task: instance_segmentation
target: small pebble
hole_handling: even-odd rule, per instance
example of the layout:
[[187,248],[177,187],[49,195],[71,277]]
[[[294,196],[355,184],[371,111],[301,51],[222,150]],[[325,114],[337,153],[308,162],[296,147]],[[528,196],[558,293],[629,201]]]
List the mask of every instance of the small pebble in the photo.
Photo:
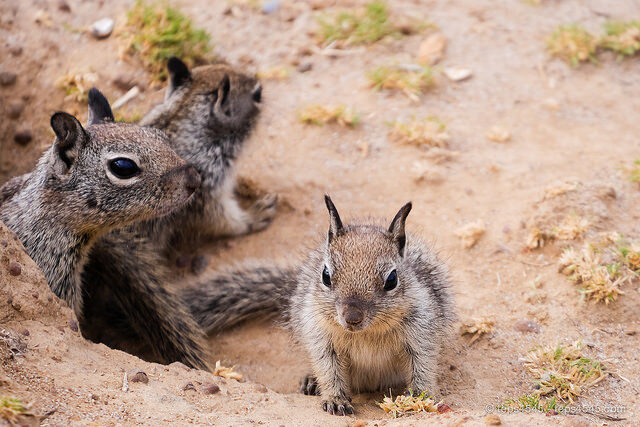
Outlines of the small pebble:
[[299,64],[297,67],[297,71],[301,73],[304,73],[309,71],[312,70],[313,66],[314,65],[310,62],[306,62]]
[[31,131],[27,130],[20,130],[14,134],[14,141],[17,143],[21,145],[25,145],[29,143],[33,138]]
[[268,392],[268,388],[265,386],[261,384],[256,384],[255,388],[256,390],[257,391],[261,393],[266,393]]
[[456,82],[468,79],[472,76],[472,72],[470,69],[453,67],[445,67],[443,71],[446,77],[450,80]]
[[32,296],[34,299],[38,299],[39,298],[39,294],[38,292],[34,292],[33,294],[32,292]]
[[202,391],[203,389],[204,394],[210,395],[218,393],[220,391],[220,387],[216,384],[212,382],[210,383],[206,383],[203,387]]
[[6,71],[2,71],[1,73],[0,71],[0,85],[5,86],[10,86],[16,83],[17,78],[17,74],[10,72]]
[[73,332],[77,332],[79,331],[79,327],[77,322],[73,319],[70,319],[68,322],[69,327]]
[[499,416],[495,414],[490,414],[486,416],[485,416],[483,420],[486,425],[501,425],[501,420]]
[[364,427],[368,425],[368,422],[364,420],[356,420],[352,427]]
[[19,333],[22,333],[20,334],[24,336],[28,336],[30,335],[30,331],[28,329],[24,329]]
[[9,52],[10,52],[12,56],[19,56],[22,54],[23,50],[24,49],[20,46],[14,46],[16,45],[9,47]]
[[280,5],[280,1],[278,0],[271,0],[263,3],[261,10],[264,14],[270,14],[277,11],[279,9]]
[[18,262],[14,261],[11,261],[9,267],[9,273],[13,276],[18,276],[21,274],[22,268],[21,270],[21,266]]
[[197,391],[196,388],[192,382],[187,382],[182,388],[183,391],[189,391],[187,390]]
[[116,77],[113,81],[114,86],[115,86],[119,89],[126,92],[133,88],[135,86],[139,86],[135,80],[129,76],[122,74]]
[[437,407],[437,413],[441,414],[449,412],[452,412],[452,410],[450,406],[446,404],[442,403],[440,403]]
[[539,325],[536,323],[531,321],[525,320],[520,320],[515,323],[513,327],[516,331],[523,333],[538,333],[539,331]]
[[129,381],[135,383],[141,383],[148,384],[149,380],[147,375],[145,372],[138,370],[134,371],[132,371],[129,375]]
[[18,101],[14,101],[10,103],[9,102],[8,109],[8,114],[7,112],[9,118],[15,119],[19,117],[24,109],[24,105],[22,102]]
[[114,20],[110,18],[104,18],[94,22],[91,26],[91,31],[94,37],[99,39],[108,37],[112,33],[114,25]]
[[58,9],[63,12],[68,13],[72,12],[71,11],[71,9],[69,5],[66,1],[62,0],[58,2]]

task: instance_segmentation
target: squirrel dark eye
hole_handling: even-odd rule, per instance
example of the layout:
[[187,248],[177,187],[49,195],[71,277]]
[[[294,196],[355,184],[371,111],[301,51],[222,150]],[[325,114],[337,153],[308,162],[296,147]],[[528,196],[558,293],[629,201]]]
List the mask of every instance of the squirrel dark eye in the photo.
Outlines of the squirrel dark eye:
[[385,291],[389,291],[395,288],[396,288],[398,280],[396,270],[393,270],[388,276],[385,282],[384,289]]
[[128,179],[132,178],[137,175],[140,171],[139,167],[133,160],[125,158],[115,158],[117,159],[110,160],[108,164],[110,170],[117,178],[124,179]]
[[329,272],[327,266],[324,266],[324,268],[322,274],[322,280],[324,285],[328,287],[332,286],[331,285],[331,280]]

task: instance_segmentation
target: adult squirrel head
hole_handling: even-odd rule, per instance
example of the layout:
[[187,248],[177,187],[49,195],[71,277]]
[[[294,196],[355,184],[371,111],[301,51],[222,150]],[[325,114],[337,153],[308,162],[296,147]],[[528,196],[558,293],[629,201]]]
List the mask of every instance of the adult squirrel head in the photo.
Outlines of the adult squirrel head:
[[200,183],[200,176],[171,150],[166,136],[158,130],[115,122],[108,102],[98,90],[94,88],[89,92],[89,123],[85,129],[76,118],[68,113],[58,112],[51,117],[51,125],[56,136],[53,147],[42,157],[38,168],[43,168],[44,195],[66,212],[71,224],[88,231],[123,226],[133,222],[167,214],[187,202]]
[[175,112],[191,118],[198,117],[206,118],[209,131],[218,134],[232,133],[252,124],[259,111],[258,107],[262,99],[262,87],[255,76],[240,73],[228,65],[221,63],[197,67],[190,71],[186,65],[178,58],[173,57],[168,60],[169,83],[165,97],[165,102],[171,103]]
[[330,198],[325,195],[325,200],[330,216],[330,225],[323,258],[317,268],[316,302],[320,313],[324,313],[328,323],[352,332],[370,330],[385,330],[401,320],[403,312],[406,285],[412,278],[406,276],[404,267],[406,247],[405,222],[412,206],[409,202],[401,208],[388,228],[371,225],[343,225],[337,210]]

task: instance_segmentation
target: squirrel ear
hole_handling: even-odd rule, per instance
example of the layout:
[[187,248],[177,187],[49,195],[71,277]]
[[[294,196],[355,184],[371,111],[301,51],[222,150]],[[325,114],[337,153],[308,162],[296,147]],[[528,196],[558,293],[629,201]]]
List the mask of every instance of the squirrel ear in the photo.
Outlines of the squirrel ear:
[[330,225],[328,233],[328,238],[329,242],[336,236],[340,235],[343,231],[343,225],[336,208],[331,199],[328,195],[325,195],[325,203],[328,209],[330,217]]
[[404,257],[404,250],[406,242],[405,227],[406,219],[408,215],[412,208],[412,203],[408,201],[398,212],[392,221],[388,231],[390,232],[395,243],[397,244],[400,255]]
[[88,96],[88,106],[89,110],[88,117],[88,125],[92,125],[106,122],[107,121],[114,121],[114,116],[110,106],[105,96],[97,89],[94,87],[90,89]]
[[170,77],[169,84],[168,93],[170,93],[185,83],[191,80],[191,75],[189,70],[185,63],[176,57],[171,57],[168,61],[167,66]]
[[229,97],[230,89],[230,82],[229,75],[225,74],[219,85],[218,90],[218,98],[216,104],[222,107],[226,103]]
[[73,116],[64,112],[57,112],[51,118],[51,126],[56,136],[56,140],[54,143],[54,149],[56,156],[56,164],[59,168],[59,172],[65,173],[70,169],[77,158],[81,149],[85,146],[88,139],[86,132],[78,120]]

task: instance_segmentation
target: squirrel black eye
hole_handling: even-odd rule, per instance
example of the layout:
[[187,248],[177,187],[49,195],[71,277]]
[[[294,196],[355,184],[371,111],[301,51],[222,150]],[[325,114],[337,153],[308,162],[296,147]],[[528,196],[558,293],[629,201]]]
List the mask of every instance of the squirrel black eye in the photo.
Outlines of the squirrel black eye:
[[396,270],[393,270],[388,276],[385,282],[384,289],[385,291],[389,291],[395,288],[396,288],[398,279],[397,280],[397,275]]
[[110,161],[108,165],[110,170],[117,178],[124,179],[128,179],[132,178],[137,175],[141,171],[137,165],[133,160],[125,158],[117,158]]
[[322,274],[322,280],[324,285],[328,287],[332,286],[331,285],[331,280],[329,272],[327,266],[324,266],[324,268]]
[[261,100],[262,87],[261,85],[257,85],[259,86],[253,91],[252,96],[253,101],[260,104]]

